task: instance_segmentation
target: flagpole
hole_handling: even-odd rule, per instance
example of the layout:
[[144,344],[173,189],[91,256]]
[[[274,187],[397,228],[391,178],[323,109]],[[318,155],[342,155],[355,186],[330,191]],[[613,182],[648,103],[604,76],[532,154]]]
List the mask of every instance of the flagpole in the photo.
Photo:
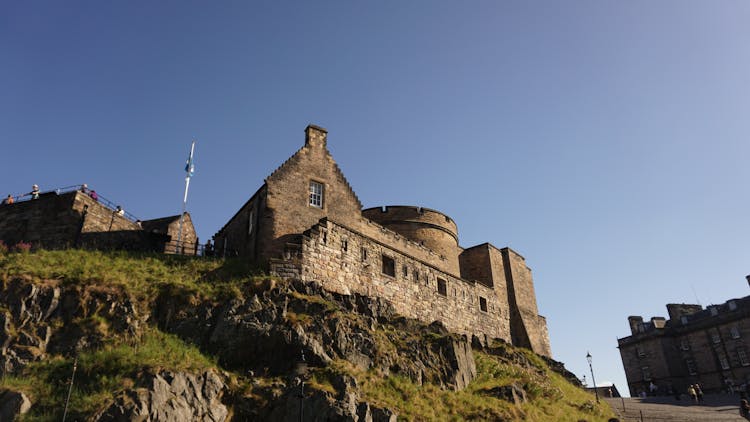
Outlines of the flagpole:
[[175,247],[175,251],[176,253],[179,247],[182,252],[181,239],[184,219],[184,215],[186,211],[186,206],[190,179],[192,175],[193,169],[193,158],[195,143],[195,139],[192,140],[190,153],[186,167],[185,189],[183,201],[182,212],[180,218],[178,233],[177,244]]

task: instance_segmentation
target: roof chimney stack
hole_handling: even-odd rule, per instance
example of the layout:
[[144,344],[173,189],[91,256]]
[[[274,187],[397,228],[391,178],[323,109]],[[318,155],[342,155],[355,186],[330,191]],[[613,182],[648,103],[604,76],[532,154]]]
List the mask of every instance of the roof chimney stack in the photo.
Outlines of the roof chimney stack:
[[305,130],[306,136],[305,145],[310,145],[314,147],[322,146],[324,149],[326,146],[327,130],[321,127],[315,125],[309,124]]

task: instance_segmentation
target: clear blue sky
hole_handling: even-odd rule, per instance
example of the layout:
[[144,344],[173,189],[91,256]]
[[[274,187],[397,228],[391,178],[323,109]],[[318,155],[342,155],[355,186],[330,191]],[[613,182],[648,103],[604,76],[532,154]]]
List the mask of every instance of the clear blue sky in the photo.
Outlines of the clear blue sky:
[[588,371],[585,354],[591,352],[598,381],[614,381],[622,392],[627,390],[615,338],[628,335],[627,315],[665,315],[666,302],[717,303],[749,294],[744,276],[750,272],[750,197],[750,3],[743,1],[700,2],[684,1],[559,1],[197,2],[174,1],[144,2],[3,2],[0,6],[0,131],[3,163],[0,167],[0,195],[26,193],[35,182],[43,189],[86,183],[143,220],[180,213],[185,161],[192,136],[197,138],[196,165],[188,205],[202,240],[209,239],[263,182],[263,178],[303,144],[305,126],[311,122],[329,128],[329,147],[365,206],[412,204],[439,209],[457,220],[463,247],[486,241],[520,251],[534,271],[539,311],[547,317],[554,356],[580,377]]

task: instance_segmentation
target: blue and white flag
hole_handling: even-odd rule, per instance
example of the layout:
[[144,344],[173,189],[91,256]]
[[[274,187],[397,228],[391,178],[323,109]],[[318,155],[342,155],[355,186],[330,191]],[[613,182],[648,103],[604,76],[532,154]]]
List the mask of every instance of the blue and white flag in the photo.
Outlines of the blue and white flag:
[[193,157],[195,143],[194,139],[191,146],[191,150],[188,158],[186,162],[185,171],[187,172],[187,176],[188,178],[193,176],[195,169],[195,167]]

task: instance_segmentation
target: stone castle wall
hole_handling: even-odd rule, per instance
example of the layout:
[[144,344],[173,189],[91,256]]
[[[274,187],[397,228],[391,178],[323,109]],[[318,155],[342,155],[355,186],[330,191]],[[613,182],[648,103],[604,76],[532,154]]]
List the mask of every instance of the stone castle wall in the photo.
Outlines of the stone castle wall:
[[453,274],[460,273],[459,260],[460,248],[458,242],[458,230],[454,221],[446,215],[437,211],[426,208],[411,206],[387,206],[366,209],[361,212],[363,216],[428,248],[444,258],[444,262],[439,263],[441,267]]
[[[500,303],[495,290],[482,284],[461,279],[411,255],[405,254],[390,245],[367,236],[351,228],[323,219],[303,235],[300,255],[288,254],[289,260],[272,262],[272,271],[281,276],[295,276],[297,271],[303,280],[314,280],[322,283],[326,289],[345,294],[357,293],[370,296],[377,296],[389,300],[400,314],[429,323],[439,320],[450,330],[458,333],[510,340],[509,314],[507,308]],[[393,276],[384,273],[384,256],[393,262]]]
[[73,247],[86,247],[107,249],[156,250],[167,238],[143,232],[137,224],[117,214],[112,210],[81,192],[75,191],[59,194],[52,192],[42,194],[39,199],[20,202],[8,205],[0,205],[0,239],[10,246],[22,241],[31,243],[34,248],[55,249]]

